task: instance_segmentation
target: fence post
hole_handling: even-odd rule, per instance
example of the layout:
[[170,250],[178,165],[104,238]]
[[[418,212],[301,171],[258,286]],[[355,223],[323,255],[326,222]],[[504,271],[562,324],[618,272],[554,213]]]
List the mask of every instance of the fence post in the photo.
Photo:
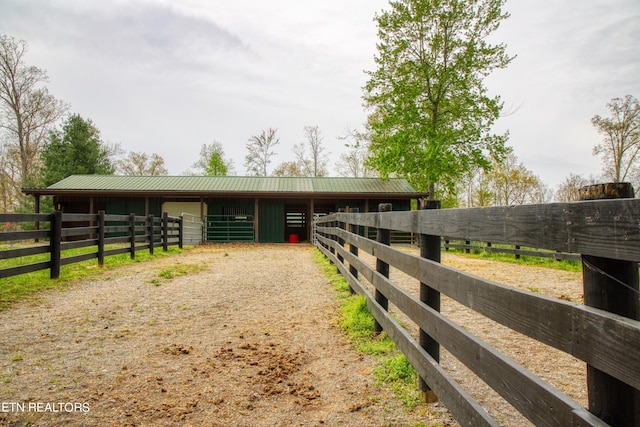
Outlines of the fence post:
[[101,209],[98,213],[98,250],[97,254],[98,258],[98,263],[99,267],[104,267],[105,249],[105,211]]
[[[378,228],[377,233],[377,242],[386,245],[390,245],[391,230]],[[377,258],[376,263],[376,270],[382,275],[387,278],[389,278],[389,264]],[[388,300],[377,288],[375,291],[375,299],[385,311],[388,311]],[[388,203],[380,203],[378,211],[379,213],[392,211],[392,204]],[[381,333],[383,329],[381,325],[376,321],[374,321],[374,333]]]
[[178,221],[179,228],[178,245],[179,249],[183,249],[183,244],[184,240],[183,236],[184,230],[184,216],[180,216],[179,219],[179,223]]
[[163,251],[168,251],[168,213],[164,212],[162,216],[162,233]]
[[[601,309],[636,320],[640,320],[638,266],[637,262],[625,261],[582,255],[584,298],[585,305]],[[587,364],[587,382],[589,411],[612,426],[640,426],[640,391]],[[634,198],[633,187],[627,183],[615,183],[613,184],[601,184],[580,188],[580,200]]]
[[[420,234],[420,256],[427,259],[440,263],[441,261],[441,236]],[[424,283],[420,283],[420,300],[435,310],[440,311],[441,299],[440,293]],[[439,343],[432,338],[424,331],[420,328],[419,335],[419,343],[438,363],[440,358],[440,348]],[[432,403],[438,401],[438,398],[423,378],[419,378],[419,388],[426,403]],[[436,200],[423,200],[420,210],[441,209],[441,202]]]
[[51,250],[50,259],[50,279],[59,279],[61,263],[61,250],[62,228],[62,211],[55,211],[51,216],[50,228],[51,226],[50,235],[50,252]]
[[[340,255],[339,251],[336,251],[337,257],[338,260],[340,264],[344,264],[344,258]],[[336,227],[344,229],[346,224],[340,221],[337,221],[336,223]],[[344,240],[339,237],[336,238],[338,245],[344,247]],[[342,208],[338,208],[338,213],[344,213],[346,209]],[[338,267],[336,272],[340,273],[340,271]]]
[[[359,230],[359,226],[356,224],[349,224],[349,231],[354,234],[358,234]],[[357,257],[358,257],[359,253],[358,247],[353,244],[350,244],[350,253]],[[354,266],[350,265],[350,272],[357,280],[358,276],[358,271]],[[359,213],[359,208],[351,208],[350,211],[352,213]],[[349,290],[353,295],[354,291],[349,284]]]
[[154,226],[154,216],[155,215],[151,214],[148,216],[148,220],[149,248],[149,254],[152,255],[154,254],[154,239],[155,241],[154,234],[155,233]]
[[136,214],[134,213],[130,213],[130,257],[131,259],[135,259],[136,246]]

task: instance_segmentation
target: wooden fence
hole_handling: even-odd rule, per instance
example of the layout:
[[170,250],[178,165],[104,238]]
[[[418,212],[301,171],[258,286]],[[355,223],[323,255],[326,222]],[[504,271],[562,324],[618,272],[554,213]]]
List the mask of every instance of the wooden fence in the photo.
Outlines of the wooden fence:
[[[133,260],[137,251],[147,249],[153,254],[155,248],[160,246],[166,251],[169,245],[183,245],[182,217],[169,217],[166,213],[161,217],[129,215],[108,215],[101,211],[96,214],[76,214],[57,211],[52,214],[0,214],[0,225],[9,230],[19,229],[23,226],[33,225],[35,229],[26,231],[0,231],[0,242],[35,241],[34,245],[0,250],[0,260],[50,253],[50,260],[0,269],[0,278],[13,276],[50,268],[50,278],[58,278],[61,266],[92,259],[97,259],[100,266],[104,264],[105,257],[129,252]],[[64,250],[95,247],[95,251],[73,256],[62,257]],[[108,246],[117,245],[121,247],[108,249]],[[48,222],[48,229],[40,228]]]
[[[469,209],[438,209],[438,205],[428,205],[425,210],[405,212],[383,212],[382,205],[379,213],[338,213],[319,218],[314,225],[314,242],[347,279],[352,290],[366,297],[368,307],[376,320],[376,331],[385,330],[419,373],[422,391],[431,391],[444,403],[462,426],[500,425],[438,364],[441,345],[536,426],[639,426],[640,419],[640,323],[637,263],[640,259],[640,199],[621,199],[555,204]],[[440,265],[442,235],[464,241],[481,241],[581,254],[584,268],[585,305],[570,302],[516,289]],[[488,318],[540,342],[565,352],[586,363],[589,404],[586,408],[439,312],[441,293]],[[388,241],[391,230],[420,234],[420,256],[394,249]],[[389,280],[389,265],[420,281],[420,295],[413,295]],[[417,338],[387,313],[389,302],[408,316],[421,329]],[[623,306],[619,311],[593,302],[592,294],[606,294]],[[358,233],[364,226],[378,229],[376,242]],[[377,259],[375,268],[359,256],[363,250]]]

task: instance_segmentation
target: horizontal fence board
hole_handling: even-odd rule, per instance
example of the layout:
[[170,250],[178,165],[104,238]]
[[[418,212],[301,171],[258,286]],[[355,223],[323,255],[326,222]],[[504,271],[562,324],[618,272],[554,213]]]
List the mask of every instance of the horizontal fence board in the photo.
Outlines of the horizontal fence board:
[[105,244],[112,244],[125,243],[129,243],[130,241],[130,236],[121,236],[117,237],[107,237],[103,240],[105,240]]
[[130,215],[107,214],[106,214],[105,217],[105,222],[115,221],[120,222],[126,222],[130,221]]
[[61,234],[62,237],[66,237],[79,236],[96,234],[98,231],[98,226],[92,226],[90,227],[85,227],[63,228]]
[[105,232],[106,234],[113,233],[129,233],[130,231],[130,226],[126,225],[111,225],[109,226],[105,226]]
[[130,248],[128,247],[122,247],[124,248],[119,248],[106,250],[104,251],[105,257],[110,256],[112,256],[122,254],[130,253]]
[[35,263],[13,267],[10,268],[0,269],[0,278],[5,278],[17,275],[39,271],[40,270],[49,269],[51,264],[50,261],[43,261],[45,262]]
[[335,256],[324,248],[320,247],[321,251],[335,263],[354,291],[366,298],[368,307],[370,311],[398,346],[401,351],[405,354],[416,370],[423,378],[427,378],[432,388],[461,425],[478,426],[500,426],[460,385],[455,382],[429,354],[418,346],[415,342],[375,301],[373,297]]
[[0,242],[5,241],[19,241],[26,240],[45,239],[49,238],[50,234],[50,230],[32,230],[28,231],[24,231],[4,232],[0,233]]
[[364,226],[455,238],[462,240],[492,242],[631,261],[640,261],[640,224],[639,219],[640,199],[618,199],[503,207],[403,211],[384,213],[337,213],[320,218],[318,222],[337,221]]
[[486,280],[393,248],[337,228],[332,231],[347,242],[356,246],[462,304],[487,317],[505,326],[574,356],[640,390],[640,353],[636,350],[640,339],[640,322],[597,309],[520,290]]
[[51,219],[51,214],[0,214],[0,223],[13,222],[49,222]]
[[62,219],[63,223],[72,222],[83,222],[98,221],[98,214],[80,214],[68,213],[64,213]]
[[351,265],[355,265],[359,272],[400,310],[411,318],[417,325],[448,350],[459,360],[536,425],[543,426],[555,426],[574,425],[574,414],[583,409],[581,405],[568,397],[512,360],[471,334],[430,307],[419,301],[416,297],[394,285],[391,281],[377,272],[372,267],[356,257],[339,245],[331,245]]
[[50,245],[42,245],[40,246],[35,246],[23,248],[12,249],[0,251],[0,260],[5,259],[9,259],[28,256],[36,255],[50,252]]
[[74,256],[61,258],[60,263],[61,266],[67,265],[97,258],[97,253],[86,253],[88,254],[83,254]]
[[98,244],[98,240],[96,239],[91,239],[89,240],[84,240],[69,242],[62,242],[61,245],[61,250],[66,250],[82,248],[86,247],[97,246]]

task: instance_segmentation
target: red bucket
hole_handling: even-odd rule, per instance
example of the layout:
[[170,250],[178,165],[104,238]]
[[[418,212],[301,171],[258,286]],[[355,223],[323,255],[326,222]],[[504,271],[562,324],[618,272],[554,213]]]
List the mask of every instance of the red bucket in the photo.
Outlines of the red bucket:
[[299,238],[297,234],[292,234],[290,235],[289,236],[289,243],[297,243],[299,242]]

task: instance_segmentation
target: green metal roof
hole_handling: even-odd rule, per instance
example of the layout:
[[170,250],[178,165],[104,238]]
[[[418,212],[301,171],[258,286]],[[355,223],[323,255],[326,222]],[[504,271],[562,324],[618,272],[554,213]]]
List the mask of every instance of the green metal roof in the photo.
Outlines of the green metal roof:
[[230,192],[245,193],[288,193],[363,194],[405,194],[409,197],[419,195],[413,187],[404,179],[392,179],[384,180],[376,178],[337,178],[333,177],[319,178],[297,177],[256,177],[218,176],[127,176],[105,175],[73,175],[54,184],[43,190],[27,190],[36,193],[47,194],[96,191],[101,192],[151,192],[156,193],[165,192],[172,193],[176,192],[185,193],[226,193]]

